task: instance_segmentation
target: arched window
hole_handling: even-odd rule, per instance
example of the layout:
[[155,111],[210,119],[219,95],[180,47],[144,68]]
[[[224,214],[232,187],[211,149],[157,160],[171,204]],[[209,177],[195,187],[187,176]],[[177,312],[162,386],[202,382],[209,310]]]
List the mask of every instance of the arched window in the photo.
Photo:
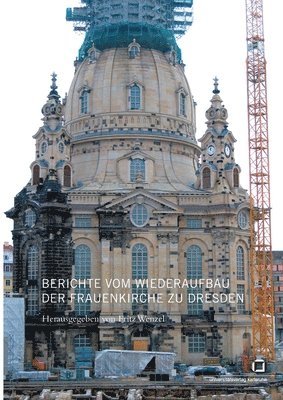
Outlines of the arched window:
[[27,257],[27,276],[28,280],[35,280],[38,278],[39,268],[39,252],[37,247],[33,245],[28,248]]
[[239,187],[239,170],[236,168],[234,168],[233,171],[233,183],[234,187]]
[[85,89],[83,89],[82,93],[81,91],[80,102],[80,113],[83,114],[87,114],[89,111],[89,90]]
[[244,251],[242,246],[238,246],[237,249],[236,254],[237,272],[237,279],[239,280],[243,280],[245,279],[244,266],[245,268],[244,261]]
[[210,168],[206,167],[203,170],[202,177],[203,175],[203,188],[206,189],[211,188],[211,173]]
[[129,56],[130,58],[134,58],[139,55],[139,50],[138,46],[134,45],[130,47],[129,52]]
[[141,109],[141,88],[137,84],[133,84],[130,88],[129,99],[129,105],[131,110],[137,110]]
[[133,245],[132,252],[132,278],[135,279],[146,279],[148,276],[148,252],[146,246],[140,243]]
[[[75,252],[75,279],[91,279],[91,252],[89,247],[83,244],[76,247]],[[89,296],[90,296],[90,287],[83,285],[78,285],[75,289],[75,311],[76,315],[86,315],[90,312],[90,308],[91,304]]]
[[138,56],[139,56],[140,52],[140,48],[141,46],[137,43],[135,39],[133,39],[133,42],[129,44],[128,49],[128,54],[129,58],[134,58]]
[[27,227],[32,227],[36,222],[36,214],[34,210],[30,208],[28,208],[25,212],[24,218],[24,222]]
[[38,185],[40,181],[40,168],[38,164],[36,164],[36,166],[35,164],[33,168],[32,177],[33,185]]
[[39,311],[39,298],[38,287],[34,285],[27,287],[27,315],[32,316],[37,315]]
[[89,314],[91,310],[91,309],[90,288],[79,284],[75,289],[75,308],[74,306],[75,313],[78,317],[78,315],[83,316]]
[[91,278],[91,252],[89,247],[85,245],[81,245],[77,246],[75,250],[75,278],[78,279],[87,279]]
[[202,278],[202,252],[200,247],[196,245],[193,245],[188,248],[187,253],[187,278],[190,279],[197,279]]
[[185,116],[186,114],[186,97],[184,93],[180,93],[179,100],[179,111],[180,115],[181,115]]
[[[198,279],[202,278],[202,252],[200,247],[196,245],[191,245],[187,250],[187,278],[192,279],[192,283],[197,282]],[[188,315],[202,315],[203,311],[203,304],[198,294],[202,294],[202,288],[197,285],[192,285],[193,287],[188,288]]]
[[63,184],[63,185],[67,187],[71,187],[71,169],[69,165],[65,165],[64,167]]
[[135,182],[137,177],[141,177],[143,181],[144,179],[145,181],[145,161],[144,159],[136,158],[130,160],[130,180],[131,182]]
[[96,51],[94,49],[90,49],[88,53],[89,57],[89,61],[92,62],[94,62],[96,59]]
[[245,285],[241,284],[237,284],[237,294],[239,298],[239,300],[237,304],[237,309],[239,314],[244,314],[246,310],[245,293]]
[[133,297],[132,304],[132,312],[135,313],[141,313],[146,314],[146,313],[148,309],[148,289],[145,285],[142,287],[139,285],[133,284],[132,287],[132,293]]

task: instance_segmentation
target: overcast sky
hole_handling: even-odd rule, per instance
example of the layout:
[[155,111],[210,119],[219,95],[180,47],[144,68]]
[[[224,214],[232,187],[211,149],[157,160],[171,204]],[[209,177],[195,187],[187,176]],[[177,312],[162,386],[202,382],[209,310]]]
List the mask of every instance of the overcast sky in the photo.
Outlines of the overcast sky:
[[[65,7],[79,6],[79,1],[71,0],[36,0],[22,1],[4,1],[0,8],[2,16],[0,30],[2,40],[1,85],[2,98],[1,121],[2,149],[0,158],[3,181],[1,192],[0,238],[1,248],[4,241],[11,241],[12,221],[8,220],[3,213],[13,206],[14,197],[26,184],[30,178],[30,164],[35,158],[35,141],[32,137],[41,125],[41,109],[50,90],[51,74],[54,70],[58,76],[58,90],[62,98],[68,90],[74,73],[73,63],[83,38],[82,34],[73,32],[71,23],[65,21]],[[242,167],[241,180],[242,187],[249,188],[248,164],[248,150],[246,80],[245,0],[194,0],[194,23],[185,36],[178,42],[182,49],[188,80],[197,105],[197,138],[201,137],[206,129],[204,112],[209,107],[213,86],[213,77],[218,76],[221,96],[229,114],[229,128],[236,138],[235,153],[236,162]],[[265,43],[267,66],[271,175],[272,231],[273,250],[283,250],[283,243],[281,229],[283,221],[282,188],[283,135],[281,114],[283,61],[281,56],[283,33],[282,15],[283,7],[280,0],[264,0]]]

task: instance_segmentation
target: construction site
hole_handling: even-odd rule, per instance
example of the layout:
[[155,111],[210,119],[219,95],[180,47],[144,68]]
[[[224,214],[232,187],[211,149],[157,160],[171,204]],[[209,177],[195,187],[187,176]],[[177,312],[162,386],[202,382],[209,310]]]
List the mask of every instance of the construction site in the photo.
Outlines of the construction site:
[[13,290],[4,296],[4,400],[103,400],[107,399],[134,400],[172,399],[237,400],[283,399],[283,366],[281,332],[274,302],[280,295],[274,296],[274,274],[280,282],[282,252],[272,252],[267,83],[265,49],[263,0],[243,0],[243,14],[246,18],[246,77],[249,171],[249,188],[243,188],[235,147],[236,137],[228,127],[228,111],[223,103],[220,81],[215,77],[211,85],[212,93],[204,121],[207,127],[196,137],[196,104],[187,78],[178,39],[185,35],[193,22],[193,11],[199,0],[81,0],[81,7],[66,8],[66,20],[72,22],[75,31],[83,32],[84,38],[74,63],[75,73],[68,92],[62,100],[58,92],[57,75],[53,72],[46,102],[41,109],[43,123],[35,134],[35,156],[30,166],[30,180],[14,198],[14,205],[4,213],[13,223]]

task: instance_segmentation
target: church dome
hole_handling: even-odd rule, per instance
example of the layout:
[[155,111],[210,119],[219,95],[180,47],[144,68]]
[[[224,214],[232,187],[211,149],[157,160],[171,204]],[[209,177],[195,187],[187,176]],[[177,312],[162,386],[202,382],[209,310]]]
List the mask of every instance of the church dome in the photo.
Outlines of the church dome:
[[100,51],[93,47],[88,51],[88,55],[83,62],[78,62],[75,75],[68,94],[65,109],[65,123],[73,137],[86,132],[119,128],[146,129],[155,129],[169,132],[189,138],[195,143],[195,115],[194,104],[189,86],[184,73],[184,66],[176,61],[176,55],[174,50],[164,53],[158,50],[144,49],[135,40],[126,48],[114,48]]

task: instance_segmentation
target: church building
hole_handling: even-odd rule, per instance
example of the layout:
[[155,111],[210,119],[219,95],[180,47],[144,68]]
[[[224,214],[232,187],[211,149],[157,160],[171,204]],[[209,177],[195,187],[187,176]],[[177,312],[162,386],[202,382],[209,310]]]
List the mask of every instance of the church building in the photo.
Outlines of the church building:
[[176,40],[192,22],[192,0],[181,1],[169,0],[81,0],[82,7],[67,10],[67,19],[73,21],[77,30],[85,30],[85,38],[75,63],[75,72],[67,96],[62,100],[58,93],[56,73],[52,75],[51,89],[42,108],[43,124],[34,136],[36,146],[35,157],[32,161],[30,182],[16,195],[14,205],[6,214],[14,221],[13,235],[14,257],[14,291],[24,294],[26,307],[26,363],[33,364],[35,359],[43,360],[48,366],[72,368],[91,367],[94,352],[106,349],[137,350],[174,352],[179,363],[200,364],[211,357],[232,362],[237,361],[250,346],[251,319],[250,310],[249,244],[249,197],[241,185],[241,170],[234,150],[237,134],[228,130],[228,113],[223,104],[217,78],[215,78],[207,111],[196,132],[196,107]]

